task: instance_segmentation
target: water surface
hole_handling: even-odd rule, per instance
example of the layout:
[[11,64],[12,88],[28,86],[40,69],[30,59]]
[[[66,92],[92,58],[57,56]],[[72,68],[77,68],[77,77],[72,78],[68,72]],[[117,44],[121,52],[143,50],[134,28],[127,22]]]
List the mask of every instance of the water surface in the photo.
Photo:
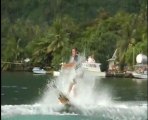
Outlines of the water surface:
[[[97,78],[95,81],[94,89],[96,97],[95,102],[97,104],[93,104],[82,106],[76,106],[68,111],[68,112],[63,109],[63,106],[59,106],[53,105],[55,107],[48,107],[38,102],[42,98],[47,84],[53,77],[50,75],[34,75],[33,73],[23,72],[2,72],[1,83],[2,83],[1,88],[1,106],[2,110],[1,112],[3,120],[39,120],[43,119],[54,120],[111,120],[146,120],[147,118],[147,80],[123,78]],[[86,92],[86,101],[88,95]]]

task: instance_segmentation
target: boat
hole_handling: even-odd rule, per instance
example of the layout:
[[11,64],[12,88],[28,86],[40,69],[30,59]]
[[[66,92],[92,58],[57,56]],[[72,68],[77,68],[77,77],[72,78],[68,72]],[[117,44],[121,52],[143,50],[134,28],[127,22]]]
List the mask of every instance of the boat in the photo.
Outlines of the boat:
[[53,71],[53,76],[55,76],[55,77],[60,75],[60,71]]
[[101,63],[91,63],[86,62],[82,63],[82,68],[84,68],[84,71],[90,73],[91,73],[96,76],[103,77],[107,76],[106,75],[106,73],[101,71],[100,67]]
[[133,77],[143,79],[147,79],[148,78],[147,75],[147,71],[143,71],[145,72],[143,73],[132,72]]
[[[95,75],[95,76],[104,77],[106,76],[106,73],[101,71],[100,67],[101,63],[94,63],[84,62],[83,64],[82,62],[82,67],[85,73],[89,73]],[[53,76],[59,76],[60,75],[60,71],[53,71]]]
[[35,67],[32,69],[33,73],[38,74],[46,74],[48,72],[46,71],[45,70],[40,68],[41,67]]
[[147,64],[138,64],[134,66],[134,72],[133,70],[132,74],[134,78],[147,79],[148,77],[148,68]]
[[134,66],[134,71],[132,73],[133,77],[143,79],[147,79],[148,77],[148,69],[147,60],[147,56],[142,54],[138,54],[136,58],[136,60],[137,64],[135,65]]

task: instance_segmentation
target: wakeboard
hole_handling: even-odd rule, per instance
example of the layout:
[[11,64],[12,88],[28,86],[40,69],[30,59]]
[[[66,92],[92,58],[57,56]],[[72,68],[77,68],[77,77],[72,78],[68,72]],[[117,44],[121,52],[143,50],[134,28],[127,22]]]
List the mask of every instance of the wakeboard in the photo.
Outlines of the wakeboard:
[[70,112],[73,107],[73,106],[70,101],[67,97],[66,95],[60,94],[59,95],[58,99],[60,103],[64,105],[63,110],[62,108],[61,113],[62,111],[65,112]]
[[58,88],[54,83],[53,86],[57,91],[58,93],[58,99],[61,105],[62,103],[66,109],[67,110],[72,106],[73,106],[70,101],[68,97],[59,89]]
[[59,98],[58,98],[60,102],[61,103],[65,106],[58,112],[65,113],[65,112],[68,113],[78,113],[76,114],[81,113],[81,109],[80,111],[79,107],[75,106],[66,96],[59,95]]
[[70,103],[70,102],[67,96],[62,93],[59,93],[59,95],[58,99],[60,102],[61,103],[65,105]]

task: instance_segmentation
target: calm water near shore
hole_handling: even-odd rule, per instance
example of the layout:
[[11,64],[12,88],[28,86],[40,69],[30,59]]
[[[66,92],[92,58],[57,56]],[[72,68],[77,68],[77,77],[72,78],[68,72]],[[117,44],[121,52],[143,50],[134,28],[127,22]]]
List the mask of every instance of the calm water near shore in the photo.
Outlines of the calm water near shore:
[[36,75],[32,73],[26,72],[2,72],[1,75],[1,107],[2,111],[1,112],[3,120],[34,120],[34,119],[38,120],[42,119],[47,120],[84,120],[108,120],[112,119],[117,120],[121,119],[126,120],[147,120],[147,80],[136,79],[130,78],[97,78],[95,81],[95,87],[96,95],[100,95],[104,99],[97,99],[97,101],[101,101],[100,104],[90,106],[86,106],[81,108],[81,112],[74,112],[76,111],[68,112],[61,112],[57,110],[53,109],[45,112],[43,110],[43,106],[37,102],[43,97],[46,86],[53,77],[49,74],[45,75]]

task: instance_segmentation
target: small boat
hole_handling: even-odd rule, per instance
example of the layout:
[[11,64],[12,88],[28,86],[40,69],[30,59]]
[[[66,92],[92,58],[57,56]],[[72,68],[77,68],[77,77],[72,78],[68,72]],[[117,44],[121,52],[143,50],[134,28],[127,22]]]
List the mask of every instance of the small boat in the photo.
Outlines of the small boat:
[[106,75],[106,73],[101,71],[100,67],[101,63],[92,63],[84,62],[86,63],[82,63],[82,67],[84,68],[85,72],[87,72],[91,73],[96,76],[101,77],[105,77]]
[[148,78],[148,68],[147,64],[138,64],[134,66],[135,68],[133,72],[132,73],[133,77],[137,78],[146,79]]
[[146,79],[148,78],[148,69],[147,60],[147,56],[143,54],[138,54],[136,58],[136,60],[137,64],[135,65],[134,66],[134,71],[132,73],[133,77],[137,78]]
[[45,70],[40,68],[41,67],[35,67],[32,69],[33,73],[38,74],[46,74],[48,72],[46,71]]
[[135,72],[132,72],[133,77],[143,79],[147,79],[148,78],[147,71],[145,71],[142,73],[138,73],[134,71]]
[[59,76],[60,74],[60,72],[58,71],[53,71],[53,76]]

